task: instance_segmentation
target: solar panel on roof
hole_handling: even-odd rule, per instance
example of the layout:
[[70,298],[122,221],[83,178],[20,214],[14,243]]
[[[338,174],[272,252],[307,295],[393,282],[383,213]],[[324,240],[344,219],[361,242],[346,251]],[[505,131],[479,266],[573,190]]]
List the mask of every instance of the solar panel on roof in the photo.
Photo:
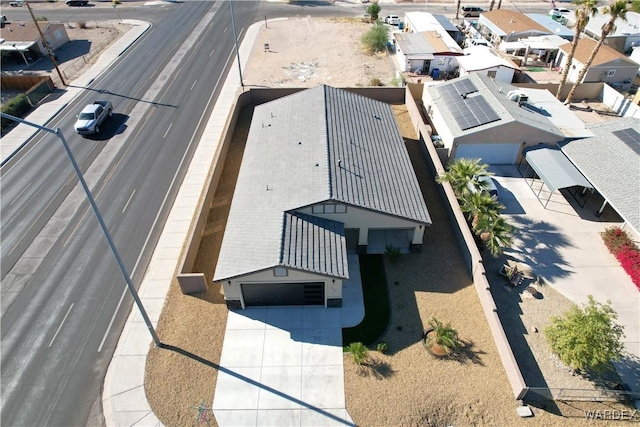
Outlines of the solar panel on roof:
[[635,130],[631,128],[627,128],[611,132],[619,139],[633,150],[636,154],[640,154],[640,134]]

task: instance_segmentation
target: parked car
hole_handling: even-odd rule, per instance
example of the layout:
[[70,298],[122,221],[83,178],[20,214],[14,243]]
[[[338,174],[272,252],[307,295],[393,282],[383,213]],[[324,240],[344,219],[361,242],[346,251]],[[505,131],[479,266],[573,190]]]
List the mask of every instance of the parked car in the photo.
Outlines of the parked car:
[[9,2],[10,6],[15,7],[20,7],[24,6],[24,0],[14,0]]
[[389,15],[385,17],[384,22],[385,23],[391,25],[398,25],[400,21],[400,19],[398,15]]
[[560,15],[566,14],[570,14],[573,12],[572,11],[566,8],[555,7],[551,9],[550,9],[548,13],[549,16],[552,16],[558,14],[562,14]]
[[107,118],[112,116],[112,105],[110,101],[94,101],[94,103],[85,106],[81,112],[77,117],[77,120],[74,126],[76,132],[81,135],[97,134],[100,130],[99,127]]
[[88,0],[66,0],[65,2],[67,6],[85,6],[89,4]]
[[461,13],[463,17],[479,17],[480,13],[484,12],[485,11],[481,8],[476,6],[462,6],[461,9]]

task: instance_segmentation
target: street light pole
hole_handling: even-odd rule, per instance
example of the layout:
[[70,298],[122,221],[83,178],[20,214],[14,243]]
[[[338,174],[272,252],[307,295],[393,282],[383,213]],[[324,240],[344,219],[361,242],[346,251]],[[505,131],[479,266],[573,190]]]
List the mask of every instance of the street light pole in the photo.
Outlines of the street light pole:
[[237,37],[233,7],[233,0],[229,0],[231,15],[233,32],[234,36],[234,41],[239,72],[240,80],[241,87],[244,89],[243,77],[242,76],[241,66],[238,45],[237,41]]
[[15,121],[37,128],[46,132],[54,134],[59,137],[62,143],[82,187],[86,195],[114,256],[121,272],[139,310],[149,331],[156,346],[162,348],[163,344],[159,339],[151,322],[144,308],[130,277],[119,254],[101,214],[89,188],[85,181],[81,170],[75,159],[71,150],[60,128],[52,129],[21,119],[5,113],[0,113],[0,116]]

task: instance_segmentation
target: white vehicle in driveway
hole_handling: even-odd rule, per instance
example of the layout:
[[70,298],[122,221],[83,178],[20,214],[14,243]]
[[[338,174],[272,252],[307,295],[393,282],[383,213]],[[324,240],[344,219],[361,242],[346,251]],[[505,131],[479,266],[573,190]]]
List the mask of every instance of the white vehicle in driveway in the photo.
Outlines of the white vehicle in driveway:
[[385,17],[384,22],[385,23],[391,25],[398,25],[400,21],[400,19],[398,15],[389,15]]
[[99,133],[99,127],[107,118],[112,116],[112,105],[110,101],[94,101],[94,103],[85,106],[81,112],[77,117],[77,120],[74,126],[76,133],[83,135],[95,134]]

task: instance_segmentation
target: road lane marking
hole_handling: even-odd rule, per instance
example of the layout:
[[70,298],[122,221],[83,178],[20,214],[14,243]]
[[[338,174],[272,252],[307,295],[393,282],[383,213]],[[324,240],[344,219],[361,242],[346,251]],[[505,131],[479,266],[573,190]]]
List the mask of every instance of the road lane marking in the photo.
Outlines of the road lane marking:
[[127,78],[124,78],[121,82],[118,87],[122,87],[122,86],[127,80]]
[[136,191],[135,189],[134,189],[127,202],[124,207],[122,211],[122,213],[124,213],[128,206],[128,205],[132,199]]
[[164,138],[166,138],[172,126],[172,123],[171,123],[165,133],[163,137]]
[[27,189],[31,186],[31,182],[29,182],[27,186],[17,195],[9,205],[11,206],[12,205],[18,200]]
[[[97,352],[101,352],[102,349],[109,333],[114,321],[117,314],[119,310],[123,300],[128,290],[128,286],[125,286],[123,290],[122,294],[115,310],[112,316],[108,326],[102,339],[98,349]],[[134,269],[135,271],[135,266]]]
[[213,57],[212,56],[215,51],[215,49],[213,49],[209,55],[209,57]]
[[55,333],[48,346],[50,348],[57,336],[65,322],[72,309],[74,305],[74,303],[72,303]]
[[197,80],[195,80],[192,85],[190,89],[190,90],[194,90],[193,89],[195,86],[197,82]]
[[223,34],[226,33],[226,32],[228,28],[229,27],[225,27],[224,32],[223,30]]

